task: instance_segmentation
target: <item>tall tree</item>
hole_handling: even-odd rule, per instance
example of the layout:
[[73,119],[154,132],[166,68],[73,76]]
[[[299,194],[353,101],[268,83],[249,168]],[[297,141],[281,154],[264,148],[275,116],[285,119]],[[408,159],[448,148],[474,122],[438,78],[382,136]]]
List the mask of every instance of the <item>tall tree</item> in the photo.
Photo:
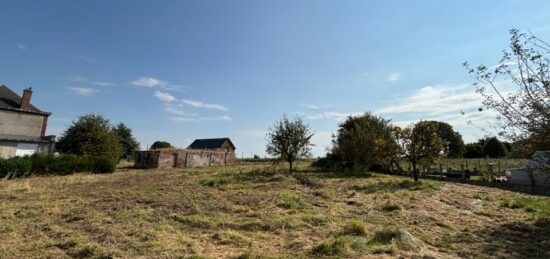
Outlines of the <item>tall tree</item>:
[[432,123],[436,130],[437,134],[443,141],[444,146],[445,150],[445,154],[450,158],[457,158],[462,157],[465,151],[465,145],[461,134],[455,131],[451,125],[445,122],[437,121],[428,121],[428,123]]
[[434,124],[426,121],[420,121],[412,127],[402,129],[398,127],[394,128],[395,137],[401,147],[401,156],[405,157],[412,165],[414,181],[418,181],[419,175],[418,165],[425,166],[429,166],[435,163],[444,153],[444,148],[443,141],[438,136]]
[[477,81],[475,85],[478,91],[484,98],[483,104],[499,113],[498,120],[501,127],[499,135],[518,143],[522,143],[533,151],[539,149],[550,150],[550,61],[548,57],[550,50],[550,44],[529,33],[524,33],[512,28],[510,32],[510,50],[504,50],[502,58],[497,66],[489,66],[481,65],[475,68],[470,67],[466,61],[464,65]]
[[506,156],[507,152],[505,147],[499,139],[495,137],[491,137],[486,140],[483,147],[483,151],[484,155],[493,158],[498,158]]
[[279,160],[288,162],[289,166],[289,171],[292,172],[293,168],[293,164],[296,160],[309,157],[311,156],[311,145],[310,140],[313,135],[310,130],[308,125],[304,122],[302,118],[297,117],[290,121],[285,115],[282,119],[276,122],[269,130],[267,134],[267,138],[268,142],[266,146],[266,152],[270,155],[277,157]]
[[132,130],[124,124],[123,123],[119,123],[113,128],[113,132],[119,137],[119,143],[121,144],[123,152],[121,158],[123,158],[128,157],[133,155],[135,150],[139,149],[139,143],[134,137],[132,133]]
[[119,137],[112,131],[108,120],[101,115],[90,114],[81,116],[67,129],[66,129],[58,143],[56,145],[57,150],[64,153],[79,155],[90,155],[107,157],[115,161],[120,159],[122,152],[122,148],[119,142]]
[[150,150],[160,149],[171,148],[172,148],[172,145],[168,142],[158,140],[160,141],[156,141],[151,145]]
[[346,121],[340,124],[337,134],[333,140],[333,147],[332,154],[339,157],[343,161],[345,161],[347,167],[355,169],[368,169],[374,166],[381,166],[387,170],[392,163],[396,164],[396,154],[395,150],[398,146],[393,137],[392,132],[393,127],[389,121],[366,112],[363,116],[349,116]]

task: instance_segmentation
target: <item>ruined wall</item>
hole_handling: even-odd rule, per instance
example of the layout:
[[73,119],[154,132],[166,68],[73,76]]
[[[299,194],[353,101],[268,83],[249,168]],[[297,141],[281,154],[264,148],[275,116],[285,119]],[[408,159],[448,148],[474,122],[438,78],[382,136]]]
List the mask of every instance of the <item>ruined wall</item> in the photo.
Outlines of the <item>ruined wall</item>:
[[233,164],[236,158],[234,153],[228,152],[230,153],[212,151],[181,149],[165,149],[167,150],[144,151],[136,151],[135,167],[142,168],[162,168],[185,167],[223,166]]
[[157,168],[159,164],[159,159],[160,151],[137,151],[135,155],[134,166],[134,167],[139,168]]

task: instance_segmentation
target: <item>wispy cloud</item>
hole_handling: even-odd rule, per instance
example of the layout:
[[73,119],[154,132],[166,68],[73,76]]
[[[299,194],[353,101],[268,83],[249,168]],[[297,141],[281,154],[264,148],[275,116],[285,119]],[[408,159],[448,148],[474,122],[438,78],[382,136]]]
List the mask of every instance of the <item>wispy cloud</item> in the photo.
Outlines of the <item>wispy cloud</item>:
[[86,56],[81,56],[83,55],[77,57],[79,58],[79,59],[87,62],[94,63],[98,63],[98,60],[94,58]]
[[390,104],[375,111],[375,113],[384,114],[401,114],[405,113],[409,114],[413,113],[427,115],[439,115],[453,112],[458,113],[458,112],[468,110],[482,106],[482,98],[479,94],[475,92],[471,84],[450,84],[446,85],[427,86],[420,89],[408,97],[400,98],[398,101],[392,100]]
[[79,76],[73,76],[69,79],[72,81],[77,82],[82,82],[91,83],[100,86],[113,86],[117,85],[115,83],[100,81],[93,81],[88,78],[89,77]]
[[106,82],[97,81],[93,82],[95,85],[104,86],[115,86],[116,84],[110,82]]
[[177,116],[175,117],[171,117],[170,119],[174,121],[182,122],[197,121],[231,121],[232,119],[231,117],[227,116],[207,117],[202,117],[194,116],[196,117],[190,116]]
[[[380,114],[387,118],[396,118],[393,123],[399,126],[409,126],[421,120],[434,120],[447,122],[456,128],[459,132],[464,133],[464,139],[470,141],[479,137],[479,129],[486,133],[492,131],[496,122],[497,112],[492,110],[486,110],[478,111],[482,106],[483,97],[479,94],[475,92],[474,87],[470,84],[443,84],[441,85],[427,86],[419,89],[415,92],[408,96],[402,97],[398,97],[394,100],[389,100],[389,104],[374,111],[375,114]],[[509,87],[508,82],[501,82],[500,84],[505,90]],[[506,96],[507,91],[503,91]]]
[[399,73],[396,72],[391,74],[388,77],[388,81],[392,82],[399,81],[401,79],[402,75],[403,74]]
[[161,92],[157,90],[156,92],[155,90],[154,96],[161,100],[162,101],[166,103],[172,102],[176,100],[176,98],[172,95],[168,93]]
[[131,82],[131,84],[138,86],[146,87],[151,88],[159,88],[167,90],[181,90],[185,87],[179,85],[173,84],[156,78],[148,77],[141,77]]
[[22,50],[26,50],[29,48],[27,46],[21,43],[19,43],[16,45],[18,49]]
[[190,106],[197,108],[215,109],[218,110],[223,111],[227,111],[227,109],[222,105],[216,104],[212,104],[206,103],[199,101],[195,100],[183,99],[182,102],[183,103]]
[[186,113],[186,112],[179,108],[172,106],[168,105],[167,107],[166,105],[165,111],[172,114],[179,115],[185,115]]
[[345,113],[334,111],[325,111],[327,112],[313,113],[301,113],[302,116],[303,114],[305,118],[311,120],[330,119],[338,121],[343,121],[349,116],[356,116],[361,114],[363,114],[358,112],[350,113]]
[[74,93],[80,95],[91,95],[97,93],[98,91],[97,89],[84,87],[67,87],[67,89],[68,89]]

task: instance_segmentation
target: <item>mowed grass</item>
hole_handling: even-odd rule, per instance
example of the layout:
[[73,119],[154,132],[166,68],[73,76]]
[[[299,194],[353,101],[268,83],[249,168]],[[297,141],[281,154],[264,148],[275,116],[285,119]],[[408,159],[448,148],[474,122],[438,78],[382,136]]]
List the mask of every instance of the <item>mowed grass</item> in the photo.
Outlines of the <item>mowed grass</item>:
[[423,180],[416,183],[407,178],[378,174],[355,174],[351,175],[316,172],[305,162],[298,164],[298,172],[289,175],[280,167],[259,163],[243,163],[227,167],[195,168],[160,170],[119,169],[114,175],[82,175],[39,177],[0,182],[0,258],[120,258],[137,257],[230,258],[395,257],[424,256],[428,258],[471,257],[543,258],[550,256],[550,198],[525,195],[491,188]]

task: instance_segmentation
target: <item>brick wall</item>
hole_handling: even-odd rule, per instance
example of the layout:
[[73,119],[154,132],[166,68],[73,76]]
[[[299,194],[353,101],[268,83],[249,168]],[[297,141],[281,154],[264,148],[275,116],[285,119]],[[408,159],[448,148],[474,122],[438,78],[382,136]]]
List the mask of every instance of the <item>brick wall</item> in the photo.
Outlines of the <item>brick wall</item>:
[[162,168],[185,167],[223,166],[233,164],[237,158],[233,152],[224,153],[226,152],[200,150],[180,149],[164,149],[166,150],[142,151],[137,151],[136,153],[134,166],[138,168]]

